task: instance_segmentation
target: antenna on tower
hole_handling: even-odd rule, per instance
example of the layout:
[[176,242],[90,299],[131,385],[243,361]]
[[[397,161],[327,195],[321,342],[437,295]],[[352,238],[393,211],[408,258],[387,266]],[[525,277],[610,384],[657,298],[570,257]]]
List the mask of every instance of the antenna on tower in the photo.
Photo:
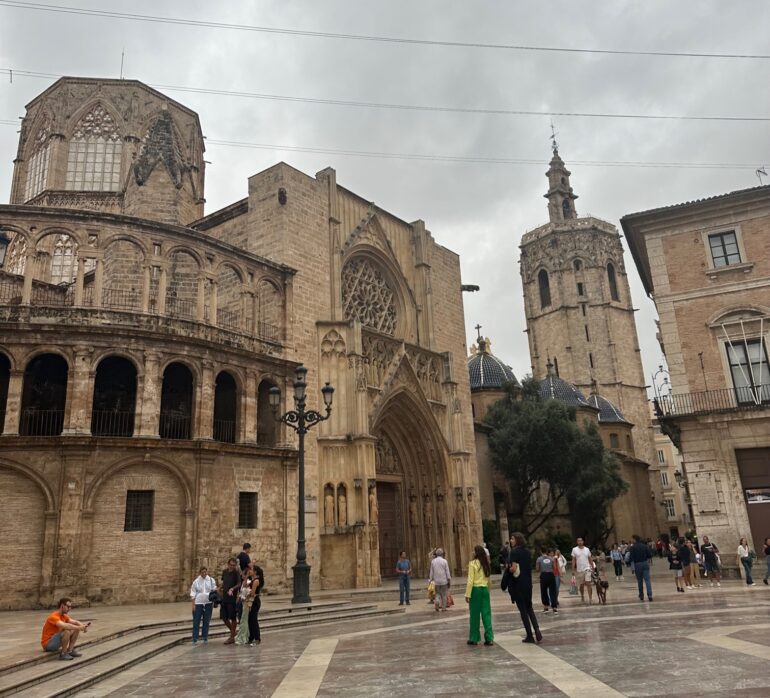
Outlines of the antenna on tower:
[[123,47],[121,54],[120,74],[120,78],[122,81],[123,77],[124,59],[125,52],[125,49]]
[[552,144],[552,148],[555,153],[558,149],[558,144],[556,140],[556,136],[558,132],[555,131],[553,120],[551,119],[550,125],[551,129],[551,134],[550,139]]
[[767,167],[768,166],[764,165],[762,167],[758,168],[755,172],[758,178],[761,187],[763,185],[762,178],[763,176],[767,177],[768,175],[767,171]]

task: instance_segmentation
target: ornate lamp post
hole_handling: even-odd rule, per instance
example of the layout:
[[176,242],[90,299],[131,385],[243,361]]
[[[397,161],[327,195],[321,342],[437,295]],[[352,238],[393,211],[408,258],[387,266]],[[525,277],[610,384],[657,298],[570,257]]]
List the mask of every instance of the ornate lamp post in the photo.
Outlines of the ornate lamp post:
[[321,390],[326,412],[324,416],[316,410],[305,410],[307,368],[301,365],[295,369],[294,394],[295,409],[279,415],[281,393],[278,387],[272,387],[269,392],[269,403],[276,421],[283,423],[296,431],[299,437],[298,486],[298,533],[296,562],[293,568],[293,604],[311,603],[309,588],[310,567],[307,563],[305,527],[304,436],[316,424],[329,418],[332,408],[334,388],[327,382]]

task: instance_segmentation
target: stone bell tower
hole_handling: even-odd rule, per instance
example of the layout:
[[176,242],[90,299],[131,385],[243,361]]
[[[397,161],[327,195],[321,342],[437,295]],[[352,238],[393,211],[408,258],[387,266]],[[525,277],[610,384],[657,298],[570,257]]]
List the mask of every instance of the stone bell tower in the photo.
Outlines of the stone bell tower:
[[[632,300],[623,258],[623,250],[617,228],[609,222],[590,216],[578,217],[574,202],[577,197],[570,184],[570,175],[554,141],[552,158],[547,173],[549,222],[524,234],[521,241],[520,271],[523,283],[527,327],[533,375],[537,378],[546,377],[548,361],[553,363],[555,373],[587,394],[596,390],[618,407],[633,425],[633,443],[623,444],[628,452],[650,464],[656,464],[651,423]],[[654,491],[659,490],[659,482],[653,482]]]

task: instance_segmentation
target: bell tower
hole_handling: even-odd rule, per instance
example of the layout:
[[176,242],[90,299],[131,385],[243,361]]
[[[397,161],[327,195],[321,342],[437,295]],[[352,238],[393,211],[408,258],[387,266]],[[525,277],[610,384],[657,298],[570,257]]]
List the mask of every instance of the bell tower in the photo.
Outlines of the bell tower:
[[525,233],[520,242],[520,271],[523,283],[526,321],[533,375],[540,380],[548,374],[550,362],[556,375],[574,385],[585,394],[596,391],[616,405],[634,426],[632,432],[635,455],[650,464],[656,463],[646,389],[634,316],[635,312],[626,273],[620,236],[615,226],[604,220],[590,216],[578,217],[574,203],[576,197],[570,184],[570,173],[561,159],[555,139],[552,145],[552,157],[547,173],[549,222]]

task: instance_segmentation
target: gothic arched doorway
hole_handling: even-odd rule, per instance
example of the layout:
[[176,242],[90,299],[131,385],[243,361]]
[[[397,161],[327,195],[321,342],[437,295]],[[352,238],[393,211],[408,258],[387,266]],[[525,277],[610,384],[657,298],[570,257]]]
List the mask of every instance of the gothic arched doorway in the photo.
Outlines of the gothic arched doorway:
[[442,547],[449,552],[453,550],[452,518],[449,506],[451,499],[447,481],[446,450],[443,439],[427,405],[408,391],[402,390],[389,398],[381,410],[373,428],[373,434],[377,437],[376,450],[376,483],[379,514],[378,527],[380,572],[383,577],[393,576],[399,552],[404,549],[410,558],[414,576],[428,574],[429,554],[434,547]]

